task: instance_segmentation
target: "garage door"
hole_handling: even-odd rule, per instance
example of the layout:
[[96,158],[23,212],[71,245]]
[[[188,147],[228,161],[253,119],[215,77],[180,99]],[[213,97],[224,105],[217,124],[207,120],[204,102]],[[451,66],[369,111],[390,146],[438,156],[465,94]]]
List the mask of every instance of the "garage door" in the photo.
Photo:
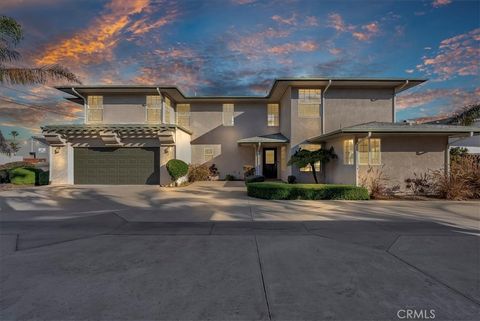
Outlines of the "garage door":
[[112,185],[125,184],[159,184],[159,148],[74,148],[74,184],[108,184]]

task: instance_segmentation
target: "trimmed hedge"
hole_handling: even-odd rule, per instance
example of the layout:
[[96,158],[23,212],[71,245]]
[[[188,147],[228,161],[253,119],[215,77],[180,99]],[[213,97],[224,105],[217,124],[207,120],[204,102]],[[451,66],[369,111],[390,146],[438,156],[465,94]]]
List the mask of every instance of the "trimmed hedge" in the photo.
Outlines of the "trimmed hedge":
[[265,177],[261,175],[253,175],[245,177],[245,184],[253,183],[254,182],[263,182],[265,181]]
[[294,199],[315,200],[369,200],[369,193],[366,188],[349,185],[319,184],[287,184],[279,182],[260,182],[247,184],[247,192],[249,196],[258,198],[274,200],[290,200]]
[[28,166],[26,167],[18,167],[7,170],[8,169],[0,169],[0,184],[9,183],[17,185],[49,185],[49,171],[44,171],[38,168]]
[[188,170],[189,168],[188,164],[181,160],[176,159],[172,159],[167,162],[166,166],[167,170],[171,177],[173,181],[175,181],[180,178],[188,174]]

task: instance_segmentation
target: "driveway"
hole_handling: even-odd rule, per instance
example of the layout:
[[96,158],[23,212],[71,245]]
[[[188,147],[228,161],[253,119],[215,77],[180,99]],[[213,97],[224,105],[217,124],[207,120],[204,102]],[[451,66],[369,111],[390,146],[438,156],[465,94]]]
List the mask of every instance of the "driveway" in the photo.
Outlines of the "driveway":
[[206,320],[398,320],[409,310],[435,314],[435,320],[477,320],[480,312],[479,202],[388,202],[355,202],[265,201],[246,198],[243,185],[237,182],[216,182],[192,185],[177,190],[138,186],[121,187],[101,186],[33,188],[0,192],[0,286],[0,320]]

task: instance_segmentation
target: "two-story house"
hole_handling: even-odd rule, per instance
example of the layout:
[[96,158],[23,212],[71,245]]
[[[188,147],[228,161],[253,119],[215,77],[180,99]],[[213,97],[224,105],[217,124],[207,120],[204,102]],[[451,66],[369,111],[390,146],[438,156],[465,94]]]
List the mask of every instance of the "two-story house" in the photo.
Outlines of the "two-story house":
[[297,78],[293,79],[276,79],[267,96],[186,96],[176,87],[154,86],[90,86],[56,87],[60,90],[73,96],[69,100],[83,105],[85,114],[84,124],[43,126],[43,134],[50,143],[50,172],[52,184],[165,184],[171,181],[165,169],[166,162],[174,158],[197,164],[216,164],[222,178],[229,174],[242,179],[245,168],[254,167],[256,172],[268,178],[286,180],[289,175],[295,175],[298,182],[312,182],[310,168],[298,168],[287,165],[290,156],[299,148],[317,149],[333,146],[338,157],[322,168],[318,163],[321,181],[328,183],[358,184],[368,168],[381,166],[391,184],[403,185],[405,178],[433,169],[448,168],[448,138],[478,134],[479,128],[455,126],[395,123],[395,95],[425,81],[418,79]]

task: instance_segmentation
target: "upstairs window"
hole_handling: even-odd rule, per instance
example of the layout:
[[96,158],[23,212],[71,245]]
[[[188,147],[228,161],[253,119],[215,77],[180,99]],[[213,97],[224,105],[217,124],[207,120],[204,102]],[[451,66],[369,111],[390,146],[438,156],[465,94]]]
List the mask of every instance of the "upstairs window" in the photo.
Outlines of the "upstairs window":
[[171,100],[167,97],[165,97],[164,100],[165,105],[164,116],[164,123],[169,124],[172,122],[171,119],[171,113],[172,107]]
[[278,127],[279,125],[279,104],[268,104],[267,107],[267,125],[270,127]]
[[226,126],[234,126],[234,104],[223,104],[223,125]]
[[178,109],[176,111],[177,125],[187,128],[191,127],[190,126],[190,104],[177,104],[176,108]]
[[348,139],[344,141],[343,148],[343,161],[345,165],[353,165],[354,163],[354,140],[352,139]]
[[99,122],[103,121],[103,96],[88,96],[87,100],[88,104],[87,117],[87,122]]
[[149,123],[160,123],[161,121],[161,96],[157,95],[154,95],[150,96],[146,96],[146,121]]
[[359,144],[358,150],[359,154],[359,165],[381,165],[381,140],[378,138],[371,138],[362,140]]
[[[320,149],[321,147],[321,145],[313,144],[302,144],[301,143],[300,148],[303,149],[311,151],[316,151]],[[312,170],[311,166],[309,165],[306,166],[298,169],[302,172],[311,172]],[[321,168],[321,162],[319,161],[314,164],[314,166],[316,171],[319,172]]]
[[321,89],[298,89],[298,118],[319,118],[320,116],[321,93]]

